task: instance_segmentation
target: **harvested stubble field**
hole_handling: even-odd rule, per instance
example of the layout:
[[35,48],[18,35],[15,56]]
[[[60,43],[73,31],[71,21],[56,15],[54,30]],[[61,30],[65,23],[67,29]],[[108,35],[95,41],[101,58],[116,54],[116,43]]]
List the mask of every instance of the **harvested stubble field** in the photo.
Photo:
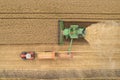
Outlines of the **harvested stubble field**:
[[[23,0],[17,0],[12,1],[8,0],[0,0],[0,78],[21,78],[48,79],[64,79],[68,78],[75,79],[83,78],[87,79],[89,78],[94,79],[98,79],[102,78],[103,79],[113,78],[119,79],[120,77],[120,61],[119,63],[120,57],[120,23],[119,25],[120,19],[120,10],[119,12],[120,4],[119,6],[120,1],[118,0],[115,1],[111,0],[89,0],[91,1],[85,0],[68,0],[70,1],[64,0],[50,0],[52,1],[46,0],[31,0],[27,1]],[[58,43],[58,20],[62,19],[61,20],[68,22],[76,21],[77,22],[98,22],[100,23],[89,25],[86,30],[86,35],[85,40],[87,41],[87,45],[85,41],[75,42],[74,43],[72,50],[75,51],[80,51],[76,53],[75,53],[73,59],[68,59],[58,60],[60,59],[52,60],[40,60],[36,59],[32,61],[23,61],[19,56],[22,51],[36,51],[36,53],[40,53],[42,51],[57,51],[61,50],[62,51],[66,51],[68,47],[67,43],[66,45],[60,46],[56,43]],[[110,21],[113,20],[115,21]]]
[[[1,53],[0,60],[1,77],[26,78],[38,78],[38,79],[42,78],[47,79],[52,78],[50,79],[63,78],[91,78],[100,77],[98,78],[105,77],[103,78],[110,77],[119,77],[120,70],[119,56],[120,58],[119,41],[119,36],[120,36],[119,32],[120,28],[118,23],[115,22],[102,22],[90,26],[86,29],[87,33],[86,34],[87,36],[85,37],[87,41],[88,39],[89,44],[74,45],[72,50],[75,51],[80,51],[76,53],[75,53],[73,59],[47,60],[38,60],[36,56],[36,59],[33,61],[24,61],[20,59],[19,55],[21,52],[22,51],[35,51],[38,53],[40,53],[42,51],[47,51],[45,50],[52,51],[50,50],[54,51],[63,50],[61,51],[67,50],[68,46],[68,45],[63,46],[59,46],[56,44],[51,45],[51,44],[42,45],[38,44],[20,45],[1,45],[0,48]],[[102,31],[102,34],[101,33],[101,31],[97,30],[100,28],[103,29],[107,29],[109,30]],[[97,35],[95,42],[92,35]],[[89,31],[93,26],[94,28],[94,32]],[[108,25],[108,23],[112,23],[116,25]],[[113,33],[111,34],[108,33],[112,30]],[[97,42],[99,39],[99,43],[96,44],[96,40]],[[102,39],[101,36],[104,36]],[[107,27],[109,28],[104,28]],[[93,40],[90,39],[92,38]],[[106,40],[109,39],[111,40]]]

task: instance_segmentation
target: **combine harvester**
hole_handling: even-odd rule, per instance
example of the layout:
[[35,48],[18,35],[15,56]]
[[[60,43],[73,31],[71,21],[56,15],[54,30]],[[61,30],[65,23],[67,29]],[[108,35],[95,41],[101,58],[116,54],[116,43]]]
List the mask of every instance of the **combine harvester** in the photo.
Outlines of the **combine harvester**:
[[[85,35],[85,28],[83,27],[78,26],[80,25],[70,25],[70,27],[66,27],[64,26],[64,22],[63,21],[59,21],[59,30],[58,41],[59,45],[63,45],[64,44],[64,40],[70,39],[70,41],[71,39],[70,44],[67,51],[57,51],[59,52],[54,51],[50,51],[40,52],[36,53],[39,60],[46,59],[54,59],[52,60],[57,59],[68,59],[73,58],[73,52],[75,51],[71,51],[73,40],[76,39],[83,38]],[[27,60],[31,60],[35,59],[35,52],[22,52],[20,56],[22,59]]]

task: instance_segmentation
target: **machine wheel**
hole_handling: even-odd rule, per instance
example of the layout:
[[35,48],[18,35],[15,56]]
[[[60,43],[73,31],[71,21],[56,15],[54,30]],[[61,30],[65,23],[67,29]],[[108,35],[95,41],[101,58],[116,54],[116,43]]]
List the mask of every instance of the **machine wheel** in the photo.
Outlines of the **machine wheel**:
[[20,54],[26,54],[26,52],[24,51]]
[[26,60],[26,58],[21,58],[24,60]]

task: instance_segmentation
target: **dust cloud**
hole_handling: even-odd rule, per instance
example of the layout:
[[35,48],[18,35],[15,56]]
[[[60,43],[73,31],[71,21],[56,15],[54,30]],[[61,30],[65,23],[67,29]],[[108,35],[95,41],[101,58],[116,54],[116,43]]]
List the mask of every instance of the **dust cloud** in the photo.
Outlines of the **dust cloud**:
[[85,38],[89,43],[91,46],[97,49],[101,49],[99,48],[104,49],[105,49],[106,45],[108,47],[109,45],[109,49],[111,47],[112,48],[116,46],[118,44],[120,44],[119,42],[120,40],[120,23],[113,21],[104,21],[106,22],[101,22],[94,24],[91,25],[86,28],[86,34]]
[[120,53],[120,24],[119,22],[111,21],[103,21],[105,22],[101,22],[94,24],[91,25],[86,28],[86,34],[85,39],[89,42],[90,46],[96,50],[96,51],[100,53],[98,54],[101,58],[102,56],[104,60],[105,57],[107,57],[110,64],[108,65],[112,68],[113,68],[117,65],[116,64],[113,59],[113,57],[116,57],[114,56],[118,54],[116,53]]

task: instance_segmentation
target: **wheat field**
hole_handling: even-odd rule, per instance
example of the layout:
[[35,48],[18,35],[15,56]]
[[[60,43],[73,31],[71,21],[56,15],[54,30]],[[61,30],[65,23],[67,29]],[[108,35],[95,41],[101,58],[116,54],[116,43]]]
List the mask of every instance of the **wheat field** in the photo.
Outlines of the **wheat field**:
[[[0,0],[0,79],[20,79],[61,79],[65,80],[74,79],[118,79],[120,78],[120,41],[120,0],[49,0],[12,0],[14,1],[8,0]],[[26,60],[28,61],[23,61],[20,57],[20,53],[23,51],[34,51],[39,54],[43,51],[67,51],[69,42],[62,46],[58,45],[58,20],[62,20],[66,22],[86,23],[86,25],[90,24],[92,25],[86,26],[86,34],[84,42],[81,40],[77,42],[73,41],[72,51],[78,51],[74,55],[73,59],[66,59],[46,60],[38,60],[36,55],[36,59],[32,61]]]

